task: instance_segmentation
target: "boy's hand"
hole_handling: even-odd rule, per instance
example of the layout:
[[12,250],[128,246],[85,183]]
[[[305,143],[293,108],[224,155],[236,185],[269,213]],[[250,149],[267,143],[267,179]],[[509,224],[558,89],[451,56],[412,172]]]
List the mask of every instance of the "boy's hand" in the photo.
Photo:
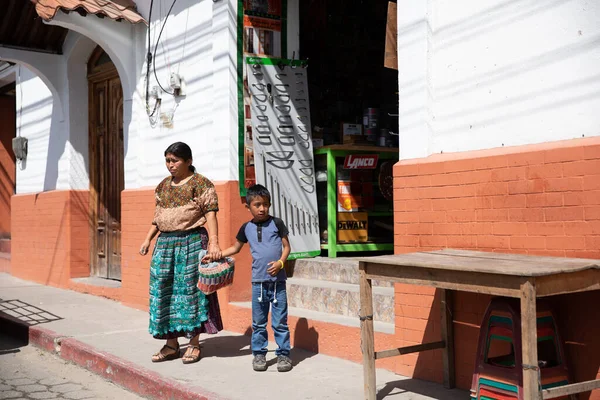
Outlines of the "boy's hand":
[[268,273],[272,276],[276,276],[278,273],[283,267],[283,263],[279,260],[275,261],[272,261],[268,263],[269,267],[267,270]]
[[212,257],[210,255],[206,255],[201,259],[201,263],[203,264],[207,263],[212,262]]

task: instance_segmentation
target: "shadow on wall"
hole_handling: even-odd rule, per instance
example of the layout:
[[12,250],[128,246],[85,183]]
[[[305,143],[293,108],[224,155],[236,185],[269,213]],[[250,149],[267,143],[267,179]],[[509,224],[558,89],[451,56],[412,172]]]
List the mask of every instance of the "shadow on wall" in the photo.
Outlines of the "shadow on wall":
[[[17,111],[23,116],[24,123],[19,123],[18,129],[25,136],[29,138],[29,153],[28,157],[31,164],[36,159],[45,161],[44,178],[42,191],[51,191],[60,188],[71,188],[73,183],[78,189],[88,189],[81,187],[77,187],[78,182],[84,182],[88,180],[90,168],[89,164],[88,135],[88,102],[87,61],[96,44],[87,38],[81,38],[75,48],[67,64],[68,84],[69,102],[65,105],[64,120],[61,121],[60,109],[56,105],[57,99],[50,95],[46,98],[36,100],[32,103],[29,97],[35,95],[33,91],[24,91],[23,96],[30,104]],[[122,109],[125,125],[131,120],[133,101],[125,101]],[[36,154],[37,141],[43,142],[47,137],[48,149],[46,154]],[[37,77],[34,72],[24,70],[20,78],[20,82],[24,83]],[[124,154],[128,152],[128,126],[124,126],[123,138]],[[51,107],[50,115],[43,115],[44,107]],[[22,168],[27,169],[27,161]]]
[[[452,316],[454,333],[455,375],[456,388],[469,390],[474,369],[477,343],[481,321],[491,297],[486,295],[463,292],[452,292],[453,304]],[[403,307],[402,315],[405,326],[399,327],[405,340],[401,345],[408,346],[423,343],[429,343],[441,341],[441,290],[437,289],[427,318],[424,331],[419,331],[418,321],[410,321],[417,319],[416,307],[407,306]],[[400,374],[410,373],[414,365],[413,378],[436,382],[440,384],[443,382],[443,372],[442,349],[437,349],[418,353],[410,354],[399,357],[398,368]],[[405,381],[399,381],[396,388],[408,390],[410,385]],[[395,388],[394,383],[389,383],[388,390]]]
[[[598,304],[600,300],[600,291],[548,297],[544,298],[550,303],[556,315],[559,329],[565,344],[565,352],[572,381],[577,382],[598,379],[600,375],[600,343],[597,339],[600,335],[600,307],[585,307],[586,304]],[[453,310],[456,384],[457,388],[469,390],[475,365],[480,326],[487,307],[493,297],[486,295],[463,292],[453,292],[454,300]],[[442,382],[442,353],[440,349],[413,355],[416,360],[413,378]],[[434,301],[427,322],[423,338],[424,343],[440,340],[440,291],[436,290]],[[389,382],[383,390],[389,393],[395,388],[411,391],[409,381]],[[580,400],[588,400],[600,398],[589,393],[578,394]],[[415,343],[404,343],[410,345]]]
[[0,126],[0,239],[10,237],[10,221],[11,197],[14,193],[15,185],[15,158],[12,149],[12,140],[15,136],[16,112],[16,104],[14,96],[0,96],[0,120],[2,123]]
[[[600,329],[600,307],[590,305],[600,305],[600,291],[587,292],[556,296],[546,298],[556,314],[557,322],[564,344],[565,353],[571,377],[574,383],[592,380],[600,378]],[[600,392],[596,390],[595,392],[578,394],[578,400],[600,399]]]
[[307,318],[299,318],[294,329],[293,346],[293,354],[292,358],[295,365],[319,353],[319,335],[314,327],[309,327]]
[[[413,376],[414,378],[437,382],[441,382],[443,377],[442,358],[442,349],[437,349],[400,357],[402,363],[415,366]],[[434,299],[428,317],[425,329],[422,338],[422,343],[427,343],[436,342],[441,340],[441,315],[440,311],[441,303],[441,294],[439,288],[435,292]],[[405,346],[413,345],[419,343],[408,343],[404,342]],[[405,322],[410,316],[403,319]],[[410,338],[409,334],[404,337]],[[412,327],[405,326],[404,329]],[[414,339],[418,339],[418,335]]]
[[493,296],[481,294],[465,292],[456,292],[452,292],[454,302],[453,307],[452,314],[454,333],[455,373],[456,381],[456,386],[462,389],[469,390],[471,385],[473,373],[475,369],[476,357],[480,327],[482,323],[485,312]]
[[56,190],[58,181],[59,171],[59,161],[66,149],[66,145],[68,138],[68,132],[65,128],[65,124],[58,121],[60,117],[57,111],[57,107],[52,106],[52,110],[49,133],[48,148],[46,159],[45,176],[44,178],[43,191]]
[[[29,139],[27,158],[22,161],[19,167],[26,175],[19,178],[20,191],[36,192],[40,190],[35,181],[39,182],[39,176],[44,174],[42,190],[47,191],[56,189],[58,177],[58,161],[64,151],[68,133],[64,123],[60,122],[61,117],[59,107],[55,107],[58,100],[53,95],[50,89],[41,77],[25,66],[20,66],[17,81],[17,101],[16,126],[17,134]],[[41,171],[42,165],[39,165],[45,161],[45,169]],[[47,153],[42,153],[47,142]],[[35,79],[40,82],[29,82]]]
[[4,165],[0,162],[0,215],[4,216],[0,222],[0,239],[10,237],[10,220],[11,198],[14,193],[14,169],[11,177],[11,172],[6,170]]
[[[292,342],[294,350],[293,359],[294,363],[296,364],[314,355],[319,353],[319,334],[314,327],[310,327],[307,319],[303,317],[298,319],[294,331],[293,342]],[[287,277],[293,277],[296,260],[290,260],[286,268]]]

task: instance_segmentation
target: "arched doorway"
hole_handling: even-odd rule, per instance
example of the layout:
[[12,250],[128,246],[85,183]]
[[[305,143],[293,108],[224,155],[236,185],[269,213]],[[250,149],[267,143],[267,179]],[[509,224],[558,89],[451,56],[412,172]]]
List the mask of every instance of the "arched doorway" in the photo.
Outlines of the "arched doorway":
[[121,82],[117,71],[109,56],[98,46],[90,57],[88,65],[89,109],[89,147],[91,238],[90,242],[91,256],[90,263],[91,275],[103,278],[121,280],[121,193],[124,188],[124,178],[123,167],[124,163],[123,142],[123,98]]

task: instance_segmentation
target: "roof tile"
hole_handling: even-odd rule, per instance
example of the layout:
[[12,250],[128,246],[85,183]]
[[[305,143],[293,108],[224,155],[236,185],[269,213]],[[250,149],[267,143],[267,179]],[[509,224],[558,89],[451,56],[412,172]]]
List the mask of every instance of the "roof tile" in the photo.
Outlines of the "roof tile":
[[131,0],[31,0],[35,5],[36,10],[38,14],[42,19],[47,20],[53,19],[59,9],[70,11],[81,9],[90,14],[94,14],[107,17],[116,20],[124,19],[133,24],[142,22],[146,23],[143,17],[137,12],[136,4]]

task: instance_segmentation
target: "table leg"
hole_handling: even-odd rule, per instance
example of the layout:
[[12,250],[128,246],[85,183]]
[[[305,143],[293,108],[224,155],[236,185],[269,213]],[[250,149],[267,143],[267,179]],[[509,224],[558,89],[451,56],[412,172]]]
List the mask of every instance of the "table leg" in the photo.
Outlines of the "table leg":
[[455,387],[455,373],[454,350],[453,321],[453,292],[445,289],[441,289],[441,325],[442,339],[445,343],[445,346],[443,350],[443,384],[445,388],[451,389]]
[[327,212],[328,224],[327,228],[328,238],[328,257],[333,258],[337,257],[337,174],[336,172],[335,157],[329,150],[326,155],[327,159]]
[[521,285],[521,291],[520,304],[521,310],[522,358],[523,380],[523,398],[528,400],[541,399],[537,347],[537,324],[536,301],[536,289],[532,282],[528,281]]
[[362,261],[359,265],[360,291],[360,315],[361,341],[361,348],[363,356],[364,388],[364,398],[367,400],[376,400],[376,374],[375,365],[374,342],[373,313],[372,284],[371,279],[367,279],[366,274],[366,265]]

